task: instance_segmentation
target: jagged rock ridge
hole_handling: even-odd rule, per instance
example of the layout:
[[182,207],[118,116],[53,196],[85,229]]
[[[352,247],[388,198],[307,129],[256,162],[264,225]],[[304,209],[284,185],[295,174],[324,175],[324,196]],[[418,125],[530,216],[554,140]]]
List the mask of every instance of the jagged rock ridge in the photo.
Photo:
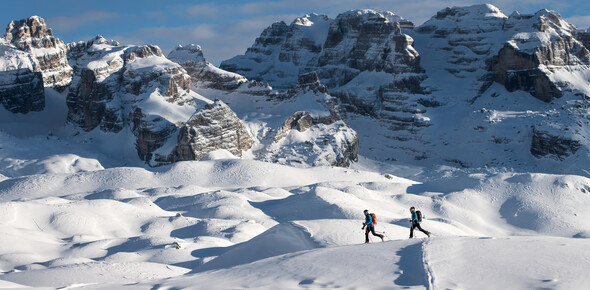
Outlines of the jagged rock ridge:
[[[244,54],[222,62],[221,67],[270,84],[281,89],[292,87],[300,74],[316,71],[322,83],[326,84],[330,94],[337,97],[351,114],[352,128],[372,123],[377,133],[360,132],[370,148],[364,147],[363,154],[382,160],[400,160],[419,163],[434,159],[464,166],[490,164],[522,163],[525,156],[498,158],[494,150],[512,152],[516,149],[499,149],[504,146],[530,146],[529,156],[561,160],[570,156],[587,154],[588,142],[580,139],[587,125],[585,106],[578,108],[590,92],[584,89],[589,61],[587,31],[581,31],[566,22],[554,11],[542,10],[530,16],[516,12],[508,16],[492,4],[445,8],[415,30],[391,13],[379,13],[368,10],[348,11],[333,19],[315,14],[296,19],[289,25],[281,22],[270,25]],[[469,142],[493,144],[494,149],[485,147],[481,161],[466,162],[461,150],[453,152],[453,148],[466,148],[470,156],[474,156],[478,146],[467,147],[461,144],[467,138],[456,135],[462,124],[450,132],[447,124],[449,117],[476,123],[484,122],[486,115],[463,115],[483,108],[476,106],[504,107],[509,104],[497,103],[498,96],[508,96],[508,92],[523,92],[548,104],[536,114],[526,113],[526,122],[509,125],[513,118],[493,119],[492,126],[474,125],[479,136]],[[547,146],[538,146],[533,144],[574,144],[562,150],[549,150]],[[497,126],[512,127],[513,132],[493,133]],[[553,105],[562,107],[563,114],[550,113]],[[542,142],[538,140],[556,137],[561,142]],[[523,100],[521,110],[530,111],[523,106],[531,100]],[[551,121],[544,121],[544,115],[551,115]],[[551,104],[557,99],[562,99],[556,104]]]
[[45,103],[44,88],[51,87],[64,92],[68,109],[67,122],[84,135],[97,130],[112,134],[131,134],[136,142],[122,146],[134,146],[140,159],[153,166],[184,160],[197,160],[212,150],[226,148],[237,155],[251,146],[252,140],[242,123],[228,107],[209,118],[211,122],[226,121],[232,124],[224,123],[216,127],[215,131],[207,136],[199,136],[197,142],[206,143],[212,140],[203,139],[235,134],[240,134],[239,140],[225,139],[204,148],[192,155],[175,154],[174,144],[186,145],[179,134],[183,129],[203,130],[199,124],[192,124],[191,116],[201,114],[213,107],[223,106],[222,102],[213,102],[190,91],[190,77],[181,65],[166,59],[159,47],[151,45],[135,46],[121,46],[116,42],[99,36],[87,42],[79,42],[66,45],[54,36],[42,18],[36,16],[23,20],[10,22],[1,44],[0,99],[5,108],[11,112],[25,114],[31,111],[43,111]]
[[389,139],[404,140],[412,140],[421,139],[416,132],[429,125],[429,119],[423,116],[427,109],[429,91],[420,85],[426,76],[420,65],[420,56],[412,46],[414,40],[401,29],[413,29],[412,23],[390,12],[379,13],[371,10],[357,10],[343,13],[332,19],[322,15],[312,14],[295,19],[289,26],[282,22],[275,23],[263,31],[261,35],[243,56],[237,56],[221,63],[221,68],[236,72],[257,80],[268,82],[274,87],[286,89],[295,86],[299,75],[317,71],[320,81],[328,87],[331,95],[337,96],[345,108],[350,112],[372,116],[381,120],[376,126],[387,129],[381,130]]

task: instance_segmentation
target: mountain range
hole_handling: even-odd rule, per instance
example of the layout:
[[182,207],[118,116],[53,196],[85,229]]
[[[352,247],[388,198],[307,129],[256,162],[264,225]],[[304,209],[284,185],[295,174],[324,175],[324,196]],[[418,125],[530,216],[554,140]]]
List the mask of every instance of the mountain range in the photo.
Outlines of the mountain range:
[[[123,45],[100,36],[85,42],[64,44],[38,15],[9,23],[0,45],[0,98],[4,124],[27,123],[67,142],[100,144],[100,148],[119,147],[118,153],[103,149],[114,163],[158,166],[186,160],[199,160],[215,150],[227,150],[233,155],[298,166],[334,165],[347,166],[362,156],[373,160],[425,166],[440,164],[465,167],[525,167],[541,171],[567,173],[575,172],[590,160],[589,125],[590,33],[565,22],[556,11],[543,10],[531,15],[515,12],[508,16],[490,4],[444,9],[420,26],[393,13],[368,10],[347,11],[332,19],[325,15],[311,14],[295,19],[291,24],[277,22],[266,28],[245,53],[222,62],[219,68],[207,62],[200,47],[194,44],[178,47],[165,56],[160,48],[153,45]],[[34,115],[52,110],[46,103],[49,94],[67,105],[64,122],[49,128]]]
[[[590,33],[566,23],[556,11],[541,10],[534,14],[506,13],[491,5],[445,8],[419,26],[393,13],[359,10],[345,12],[334,18],[317,14],[304,15],[289,23],[271,23],[245,52],[216,66],[207,61],[199,44],[180,45],[166,54],[156,45],[124,45],[100,36],[75,43],[63,43],[39,16],[10,22],[0,45],[0,288],[39,289],[297,289],[301,288],[394,289],[576,289],[588,286],[590,215],[589,129],[590,123]],[[422,226],[433,235],[420,233],[408,240],[410,207],[415,207],[423,213]],[[378,216],[375,230],[385,236],[365,242],[364,209]]]

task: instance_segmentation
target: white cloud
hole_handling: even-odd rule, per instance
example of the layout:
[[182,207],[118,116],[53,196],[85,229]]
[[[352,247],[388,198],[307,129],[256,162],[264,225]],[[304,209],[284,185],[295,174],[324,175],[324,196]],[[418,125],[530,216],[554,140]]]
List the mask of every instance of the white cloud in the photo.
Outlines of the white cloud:
[[590,26],[590,15],[586,15],[588,16],[577,16],[566,18],[565,20],[570,23],[573,24],[577,27],[583,29],[588,29]]
[[219,12],[223,9],[223,7],[218,5],[208,4],[204,4],[200,5],[195,5],[190,7],[186,9],[186,15],[190,17],[196,17],[213,18],[218,17]]
[[110,12],[98,11],[92,11],[88,12],[85,12],[81,14],[73,16],[65,16],[46,19],[47,26],[53,29],[55,33],[67,33],[83,28],[88,25],[104,21],[112,20],[120,18],[118,14]]

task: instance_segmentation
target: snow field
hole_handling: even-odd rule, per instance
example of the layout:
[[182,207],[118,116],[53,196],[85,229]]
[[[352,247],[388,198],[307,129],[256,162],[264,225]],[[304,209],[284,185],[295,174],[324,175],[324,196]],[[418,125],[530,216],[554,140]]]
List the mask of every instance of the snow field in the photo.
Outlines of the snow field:
[[[590,204],[589,179],[581,176],[486,171],[476,172],[443,167],[437,174],[426,172],[412,177],[423,182],[361,170],[328,167],[296,168],[250,160],[222,159],[222,151],[202,162],[183,162],[153,170],[125,167],[86,172],[34,175],[6,179],[0,183],[0,265],[0,279],[32,287],[62,287],[80,285],[89,288],[143,288],[153,286],[188,288],[207,288],[205,281],[217,281],[219,288],[267,287],[292,288],[372,288],[409,287],[494,288],[481,283],[497,286],[493,281],[507,270],[487,267],[521,254],[522,262],[536,265],[519,269],[517,264],[510,265],[509,281],[525,287],[566,287],[570,281],[589,282],[556,268],[563,265],[552,260],[559,258],[584,266],[590,261],[577,253],[590,234],[590,222],[584,210]],[[427,216],[422,226],[436,235],[429,241],[418,231],[418,239],[407,240],[409,233],[409,209],[413,204]],[[354,245],[364,243],[363,209],[377,213],[377,231],[386,233],[385,244],[372,235],[373,245]],[[540,264],[532,262],[539,252],[525,245],[531,244],[553,253]],[[370,287],[366,278],[370,274],[379,276]],[[469,268],[471,275],[459,275],[464,267]],[[561,244],[581,246],[562,248]]]

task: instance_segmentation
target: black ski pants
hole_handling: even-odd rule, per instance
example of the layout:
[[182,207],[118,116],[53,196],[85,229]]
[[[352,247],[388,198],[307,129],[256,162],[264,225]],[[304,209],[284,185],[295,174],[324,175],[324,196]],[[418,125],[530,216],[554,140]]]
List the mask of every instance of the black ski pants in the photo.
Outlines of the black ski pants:
[[375,236],[379,237],[379,238],[383,239],[383,235],[375,233],[375,231],[374,226],[368,226],[367,228],[366,226],[365,234],[366,240],[365,238],[365,243],[369,243],[369,232],[370,232]]
[[412,223],[412,225],[410,231],[410,238],[413,238],[414,234],[414,228],[416,228],[425,234],[429,236],[430,233],[427,231],[421,228],[420,224],[418,223]]

